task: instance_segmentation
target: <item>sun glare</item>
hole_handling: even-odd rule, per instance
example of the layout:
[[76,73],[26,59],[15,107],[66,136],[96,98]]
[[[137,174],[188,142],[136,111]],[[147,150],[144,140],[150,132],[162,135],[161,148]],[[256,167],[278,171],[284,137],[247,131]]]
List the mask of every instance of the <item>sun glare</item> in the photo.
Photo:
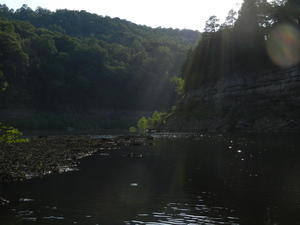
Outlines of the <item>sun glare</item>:
[[286,24],[282,24],[278,26],[277,26],[271,31],[269,41],[268,39],[267,46],[268,54],[275,64],[282,67],[289,67],[297,64],[300,60],[300,54],[299,56],[300,48],[299,42],[300,38],[300,34],[298,30],[294,27],[290,25]]

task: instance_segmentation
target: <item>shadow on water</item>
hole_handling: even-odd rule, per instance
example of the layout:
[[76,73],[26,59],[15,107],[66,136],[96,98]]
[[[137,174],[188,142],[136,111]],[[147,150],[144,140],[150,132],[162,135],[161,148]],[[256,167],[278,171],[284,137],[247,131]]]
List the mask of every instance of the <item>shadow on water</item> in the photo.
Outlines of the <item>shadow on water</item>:
[[15,224],[84,224],[146,224],[150,225],[159,224],[245,224],[253,225],[267,224],[299,224],[300,218],[300,154],[299,149],[300,143],[295,136],[249,137],[245,138],[241,137],[205,136],[198,135],[184,138],[163,138],[155,141],[155,146],[147,146],[131,147],[104,152],[100,152],[96,155],[82,160],[79,171],[63,174],[56,174],[19,183],[1,186],[0,191],[1,195],[12,202],[0,209],[0,224],[10,225]]

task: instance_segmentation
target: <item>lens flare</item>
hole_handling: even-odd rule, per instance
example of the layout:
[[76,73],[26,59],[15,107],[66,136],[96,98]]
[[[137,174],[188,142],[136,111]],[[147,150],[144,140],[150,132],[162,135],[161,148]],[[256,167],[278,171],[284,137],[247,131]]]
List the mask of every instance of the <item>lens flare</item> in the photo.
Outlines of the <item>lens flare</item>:
[[267,41],[267,50],[269,55],[273,62],[279,66],[286,68],[286,67],[290,67],[300,62],[300,32],[296,28],[291,25],[286,24],[282,24],[275,27],[271,32]]

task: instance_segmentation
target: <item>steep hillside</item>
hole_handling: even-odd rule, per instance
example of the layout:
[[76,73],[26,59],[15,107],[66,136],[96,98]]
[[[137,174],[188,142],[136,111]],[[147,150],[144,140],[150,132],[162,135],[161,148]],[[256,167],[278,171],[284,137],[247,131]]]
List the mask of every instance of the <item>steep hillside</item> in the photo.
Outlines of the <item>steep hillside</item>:
[[174,90],[168,79],[173,76],[178,76],[187,52],[197,41],[199,33],[194,31],[186,30],[163,29],[159,28],[155,29],[134,24],[130,22],[116,18],[104,17],[82,11],[58,10],[54,12],[39,8],[34,11],[25,5],[16,11],[9,9],[4,5],[0,5],[0,59],[0,73],[2,86],[7,86],[6,91],[0,94],[0,109],[28,109],[40,111],[76,111],[85,112],[91,110],[151,110],[167,108],[174,100]]
[[236,132],[240,131],[247,132],[300,132],[300,71],[298,67],[294,67],[289,69],[270,71],[266,73],[252,74],[236,74],[235,78],[219,80],[215,85],[203,87],[203,88],[189,92],[182,101],[178,104],[176,114],[170,117],[167,124],[164,128],[168,130],[182,131]]
[[296,1],[288,1],[284,4],[269,3],[265,1],[259,1],[245,0],[239,13],[237,20],[233,23],[230,17],[218,30],[214,30],[217,24],[206,23],[212,27],[206,27],[207,32],[203,34],[200,43],[189,54],[183,68],[183,75],[185,79],[185,92],[177,106],[176,111],[168,118],[164,129],[171,130],[178,130],[224,132],[230,131],[235,132],[239,131],[260,132],[300,132],[300,72],[299,68],[300,56],[300,4]]

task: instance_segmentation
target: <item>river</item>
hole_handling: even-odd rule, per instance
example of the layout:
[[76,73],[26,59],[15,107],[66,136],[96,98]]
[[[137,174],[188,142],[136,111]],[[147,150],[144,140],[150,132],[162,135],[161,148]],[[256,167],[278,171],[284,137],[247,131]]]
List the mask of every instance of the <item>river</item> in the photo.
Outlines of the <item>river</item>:
[[160,225],[164,224],[183,225],[208,224],[287,225],[300,223],[300,143],[299,136],[284,135],[270,136],[261,135],[251,136],[227,137],[223,136],[195,135],[182,136],[174,134],[156,138],[152,146],[136,146],[102,152],[81,160],[77,171],[60,174],[54,174],[44,177],[0,186],[0,196],[10,200],[10,204],[0,207],[0,225],[7,225],[22,224],[27,225],[69,225],[73,224],[84,225],[101,225],[134,224]]

